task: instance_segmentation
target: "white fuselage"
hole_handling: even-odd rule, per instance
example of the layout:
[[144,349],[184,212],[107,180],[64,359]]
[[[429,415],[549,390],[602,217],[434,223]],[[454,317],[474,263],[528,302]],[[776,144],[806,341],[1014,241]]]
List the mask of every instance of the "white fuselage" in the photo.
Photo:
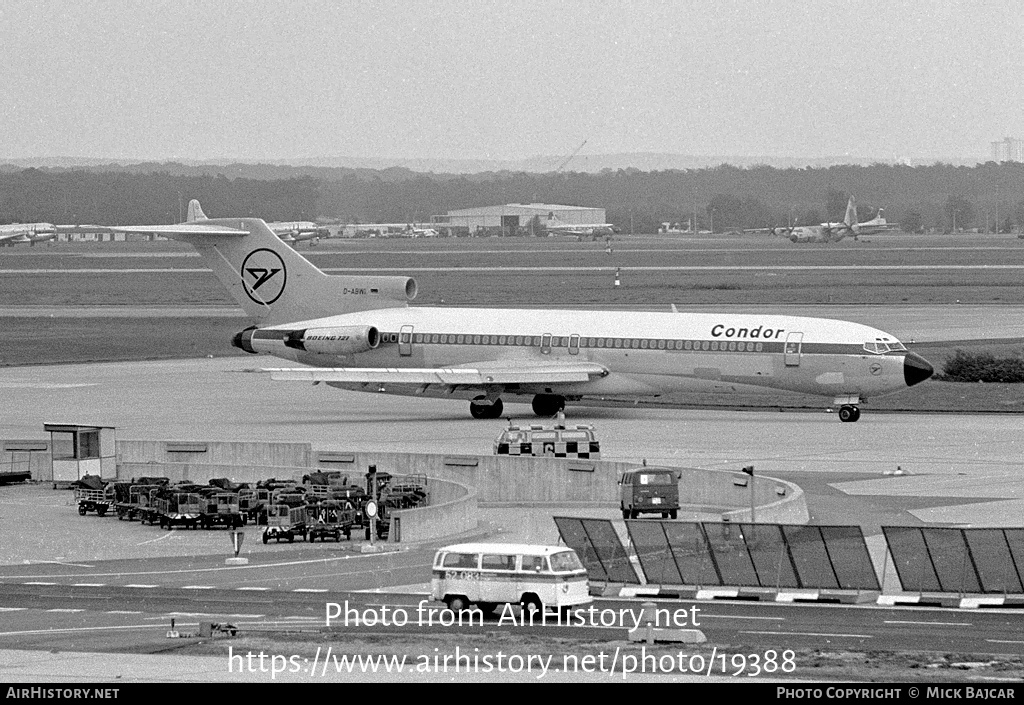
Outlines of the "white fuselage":
[[[825,319],[769,315],[403,307],[359,312],[264,328],[254,346],[258,351],[317,367],[398,368],[428,368],[502,364],[521,366],[585,362],[603,366],[608,374],[582,382],[555,384],[523,384],[503,391],[505,395],[558,394],[572,399],[587,396],[641,398],[692,391],[787,392],[862,399],[907,388],[904,373],[905,348],[889,334],[861,324]],[[382,339],[377,349],[349,355],[324,355],[288,348],[272,331],[353,326],[376,326]],[[451,391],[422,386],[380,385],[372,391],[451,395]],[[366,385],[355,383],[329,383],[343,388],[368,389]],[[887,351],[883,353],[867,351],[865,344]]]

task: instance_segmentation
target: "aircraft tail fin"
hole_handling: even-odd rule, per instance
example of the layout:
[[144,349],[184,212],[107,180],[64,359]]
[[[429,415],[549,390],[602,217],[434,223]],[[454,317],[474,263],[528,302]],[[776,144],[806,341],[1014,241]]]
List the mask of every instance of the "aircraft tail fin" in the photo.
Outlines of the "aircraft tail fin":
[[187,222],[195,222],[208,220],[207,216],[204,213],[198,200],[194,199],[189,201],[188,209]]
[[405,306],[416,294],[416,283],[412,278],[397,276],[329,276],[281,240],[261,218],[206,218],[197,200],[189,203],[188,222],[176,225],[117,228],[122,231],[156,234],[190,243],[248,316],[263,326],[310,320],[357,311]]
[[857,225],[857,215],[854,195],[851,196],[848,203],[844,219],[844,224],[848,227],[852,227]]

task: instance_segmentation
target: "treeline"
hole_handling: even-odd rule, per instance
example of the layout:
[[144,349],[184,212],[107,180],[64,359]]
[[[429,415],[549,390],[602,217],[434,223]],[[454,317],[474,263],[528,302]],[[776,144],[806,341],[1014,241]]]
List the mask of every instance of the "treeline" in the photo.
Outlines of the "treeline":
[[942,375],[936,377],[944,381],[961,382],[1009,383],[1024,383],[1024,358],[1018,355],[1006,357],[997,357],[989,352],[968,353],[962,350],[956,350],[953,356],[944,363]]
[[653,232],[663,222],[688,222],[696,215],[698,227],[717,231],[842,220],[849,194],[857,198],[859,221],[871,219],[881,206],[889,222],[899,222],[906,230],[1024,230],[1024,164],[992,162],[971,167],[883,165],[793,169],[721,166],[713,168],[643,172],[631,169],[595,173],[563,172],[545,173],[506,172],[465,175],[421,173],[399,168],[380,170],[231,164],[222,167],[148,164],[77,169],[0,169],[0,222],[27,221],[110,224],[176,222],[190,198],[199,198],[210,216],[252,215],[270,220],[331,220],[343,222],[422,222],[453,209],[509,203],[545,202],[605,208],[608,220],[628,231]]

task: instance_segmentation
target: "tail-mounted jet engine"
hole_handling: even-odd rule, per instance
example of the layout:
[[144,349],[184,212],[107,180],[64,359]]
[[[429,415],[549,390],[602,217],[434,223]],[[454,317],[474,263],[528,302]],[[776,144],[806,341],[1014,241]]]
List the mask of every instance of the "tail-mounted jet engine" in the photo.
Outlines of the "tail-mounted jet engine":
[[342,326],[344,327],[312,328],[293,330],[247,328],[234,336],[231,345],[250,353],[279,353],[282,345],[293,349],[317,354],[336,355],[346,355],[368,351],[378,347],[381,339],[378,329],[372,326]]
[[372,326],[351,326],[347,327],[323,328],[311,328],[293,331],[284,338],[285,346],[298,350],[314,353],[332,355],[346,355],[364,352],[377,348],[380,342],[380,335],[378,329]]

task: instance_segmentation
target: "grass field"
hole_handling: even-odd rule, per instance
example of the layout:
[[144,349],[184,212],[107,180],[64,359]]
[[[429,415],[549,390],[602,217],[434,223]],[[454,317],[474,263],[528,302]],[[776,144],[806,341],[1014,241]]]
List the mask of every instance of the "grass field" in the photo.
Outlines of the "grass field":
[[[881,236],[832,244],[795,245],[785,240],[745,237],[697,239],[639,237],[618,237],[610,255],[602,244],[567,239],[333,240],[300,251],[320,267],[337,273],[379,271],[388,274],[410,273],[420,284],[416,305],[619,307],[665,310],[671,305],[703,304],[880,304],[902,305],[955,303],[1024,304],[1024,239],[990,236]],[[220,284],[187,246],[172,242],[146,243],[58,243],[51,247],[11,248],[0,253],[0,324],[5,332],[0,348],[0,365],[14,365],[244,355],[229,345],[233,334],[248,325],[243,317],[3,317],[2,308],[14,306],[171,306],[184,308],[235,305]],[[870,401],[871,409],[1024,412],[1023,385],[969,385],[932,381],[899,394]],[[957,348],[990,351],[1000,356],[1024,352],[1024,341],[995,340],[912,346],[940,369]],[[691,396],[672,403],[715,407],[721,400]],[[824,400],[809,397],[785,405],[821,408]],[[736,396],[727,405],[743,407],[763,403]],[[621,267],[621,287],[613,286],[615,267]],[[169,269],[181,271],[121,272],[130,269]],[[898,264],[939,269],[891,269]]]

